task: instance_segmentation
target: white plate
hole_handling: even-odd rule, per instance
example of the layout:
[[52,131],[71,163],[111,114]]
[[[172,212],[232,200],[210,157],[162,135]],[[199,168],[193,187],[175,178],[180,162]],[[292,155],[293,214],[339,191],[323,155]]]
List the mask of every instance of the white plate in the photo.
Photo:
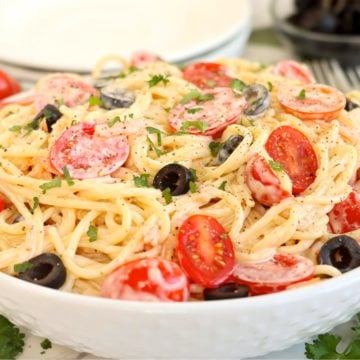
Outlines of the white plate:
[[117,53],[127,57],[135,50],[146,49],[162,55],[167,61],[182,61],[219,47],[233,39],[249,33],[251,11],[249,0],[101,0],[34,0],[30,2],[26,0],[0,0],[1,9],[0,20],[0,59],[20,65],[38,68],[61,70],[89,71],[99,57],[111,53]]

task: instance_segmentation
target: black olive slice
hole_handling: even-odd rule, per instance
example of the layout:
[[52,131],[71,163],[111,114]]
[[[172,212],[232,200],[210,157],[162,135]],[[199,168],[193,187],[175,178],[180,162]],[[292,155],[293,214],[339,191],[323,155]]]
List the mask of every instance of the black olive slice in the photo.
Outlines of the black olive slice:
[[119,108],[127,108],[131,106],[135,101],[135,97],[134,93],[126,89],[119,87],[115,84],[110,84],[100,89],[100,97],[102,101],[103,107],[108,110]]
[[203,294],[204,300],[219,300],[239,298],[248,297],[249,293],[249,287],[243,284],[233,283],[225,283],[216,288],[204,288]]
[[60,288],[64,283],[66,279],[66,270],[61,259],[56,255],[52,253],[43,253],[29,260],[29,261],[33,266],[27,270],[23,272],[19,273],[18,277],[23,280],[31,282],[40,285],[56,289]]
[[353,269],[360,266],[360,247],[356,240],[349,236],[345,235],[340,235],[330,239],[322,246],[320,250],[319,257],[320,263],[333,266],[339,270],[343,273]]
[[164,190],[169,187],[171,195],[181,195],[187,193],[189,190],[190,185],[190,181],[194,181],[194,177],[192,172],[184,166],[176,163],[172,163],[165,166],[158,171],[154,178],[153,185],[156,189]]
[[109,75],[111,76],[106,76],[97,78],[94,82],[93,85],[95,88],[99,89],[99,90],[112,83],[117,79],[119,79],[119,76],[113,76]]
[[358,104],[354,102],[347,98],[346,97],[346,101],[345,110],[350,111],[356,108],[360,107],[360,104]]
[[52,127],[63,115],[59,110],[58,108],[51,104],[47,104],[35,117],[27,126],[28,129],[32,129],[33,130],[38,129],[42,120],[45,119],[46,123],[47,131],[51,133]]
[[270,96],[268,90],[263,85],[259,84],[252,84],[245,87],[243,91],[243,95],[244,95],[248,105],[244,111],[245,115],[254,116],[259,114],[263,112],[269,108],[270,104]]
[[228,158],[234,151],[242,141],[243,140],[243,136],[239,135],[231,135],[227,140],[220,145],[219,151],[217,157],[218,161],[221,163],[225,162]]

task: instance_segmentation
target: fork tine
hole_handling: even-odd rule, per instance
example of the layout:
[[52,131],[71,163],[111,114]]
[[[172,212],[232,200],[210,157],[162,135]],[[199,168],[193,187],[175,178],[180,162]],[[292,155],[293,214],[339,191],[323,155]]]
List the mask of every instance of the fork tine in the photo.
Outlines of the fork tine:
[[346,92],[350,91],[352,87],[350,83],[349,84],[349,80],[345,74],[345,72],[337,60],[333,59],[332,59],[328,61],[331,65],[333,71],[333,75],[335,82],[335,86],[344,92]]
[[360,89],[360,68],[353,67],[355,68],[348,67],[346,70],[346,74],[350,81],[352,89]]
[[316,80],[321,83],[326,83],[326,81],[322,72],[320,68],[319,63],[317,60],[313,60],[307,63],[307,64],[311,70],[312,73]]

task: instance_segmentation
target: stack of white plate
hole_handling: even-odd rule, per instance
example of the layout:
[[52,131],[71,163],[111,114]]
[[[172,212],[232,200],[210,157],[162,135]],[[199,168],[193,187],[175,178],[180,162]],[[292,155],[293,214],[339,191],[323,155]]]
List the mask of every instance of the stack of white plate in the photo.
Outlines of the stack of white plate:
[[128,58],[135,50],[148,50],[158,54],[167,61],[182,63],[202,59],[211,59],[222,56],[240,56],[248,38],[251,26],[251,6],[249,0],[78,0],[14,0],[10,1],[1,0],[0,22],[0,61],[14,69],[19,68],[23,77],[26,71],[46,71],[68,71],[89,72],[100,57],[109,54],[118,54]]

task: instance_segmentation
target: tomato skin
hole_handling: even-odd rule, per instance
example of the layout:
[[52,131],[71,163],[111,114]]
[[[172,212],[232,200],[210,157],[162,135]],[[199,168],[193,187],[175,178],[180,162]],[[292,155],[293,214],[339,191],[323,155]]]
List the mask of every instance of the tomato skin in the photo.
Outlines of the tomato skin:
[[277,162],[279,162],[285,170],[292,182],[293,186],[292,193],[295,195],[299,195],[304,191],[315,181],[318,164],[317,158],[314,150],[310,142],[304,134],[298,130],[290,126],[285,125],[277,128],[271,133],[265,145],[265,148],[270,156]]
[[[284,111],[293,115],[303,120],[317,120],[330,121],[336,119],[344,108],[346,103],[346,99],[345,95],[335,88],[321,84],[293,85],[288,85],[282,84],[277,91],[277,97],[280,104]],[[304,98],[299,98],[299,94],[304,90]]]
[[2,212],[6,207],[6,203],[4,198],[0,195],[0,212]]
[[238,282],[249,286],[252,295],[258,295],[276,292],[286,289],[287,286],[312,279],[314,275],[315,268],[313,263],[307,258],[297,255],[277,253],[274,257],[268,260],[254,263],[238,263],[235,268],[232,277],[234,279]]
[[335,205],[328,215],[329,217],[329,225],[332,233],[339,234],[345,233],[359,229],[360,229],[360,192],[353,190],[345,200]]
[[272,170],[266,160],[258,154],[256,154],[248,161],[245,172],[245,181],[251,192],[254,199],[265,206],[272,206],[291,196],[289,192],[283,189],[281,186],[280,180]]
[[277,63],[274,68],[272,72],[276,75],[284,77],[291,80],[297,80],[305,84],[314,83],[315,81],[312,75],[307,67],[293,60],[282,60]]
[[95,124],[92,123],[82,122],[71,127],[64,132],[56,141],[50,150],[50,160],[51,164],[59,173],[63,172],[63,167],[67,166],[70,176],[76,179],[94,178],[104,176],[110,174],[119,168],[126,160],[129,154],[129,146],[127,138],[124,136],[102,137],[95,134]]
[[189,296],[189,284],[186,276],[179,266],[175,263],[167,260],[155,258],[135,260],[122,265],[106,277],[102,285],[102,296],[115,299],[145,301],[164,301],[173,302],[186,301]]
[[183,71],[183,75],[184,79],[203,89],[209,88],[220,87],[229,87],[231,82],[234,79],[227,75],[228,69],[224,65],[216,63],[208,62],[200,62],[191,64],[185,67]]
[[231,240],[220,223],[215,218],[204,215],[194,215],[186,219],[179,229],[177,250],[180,264],[185,273],[196,283],[208,287],[215,287],[225,281],[232,272],[235,265],[235,256]]
[[21,91],[21,87],[18,81],[16,80],[8,74],[0,69],[0,99],[6,98],[7,97],[18,93]]

